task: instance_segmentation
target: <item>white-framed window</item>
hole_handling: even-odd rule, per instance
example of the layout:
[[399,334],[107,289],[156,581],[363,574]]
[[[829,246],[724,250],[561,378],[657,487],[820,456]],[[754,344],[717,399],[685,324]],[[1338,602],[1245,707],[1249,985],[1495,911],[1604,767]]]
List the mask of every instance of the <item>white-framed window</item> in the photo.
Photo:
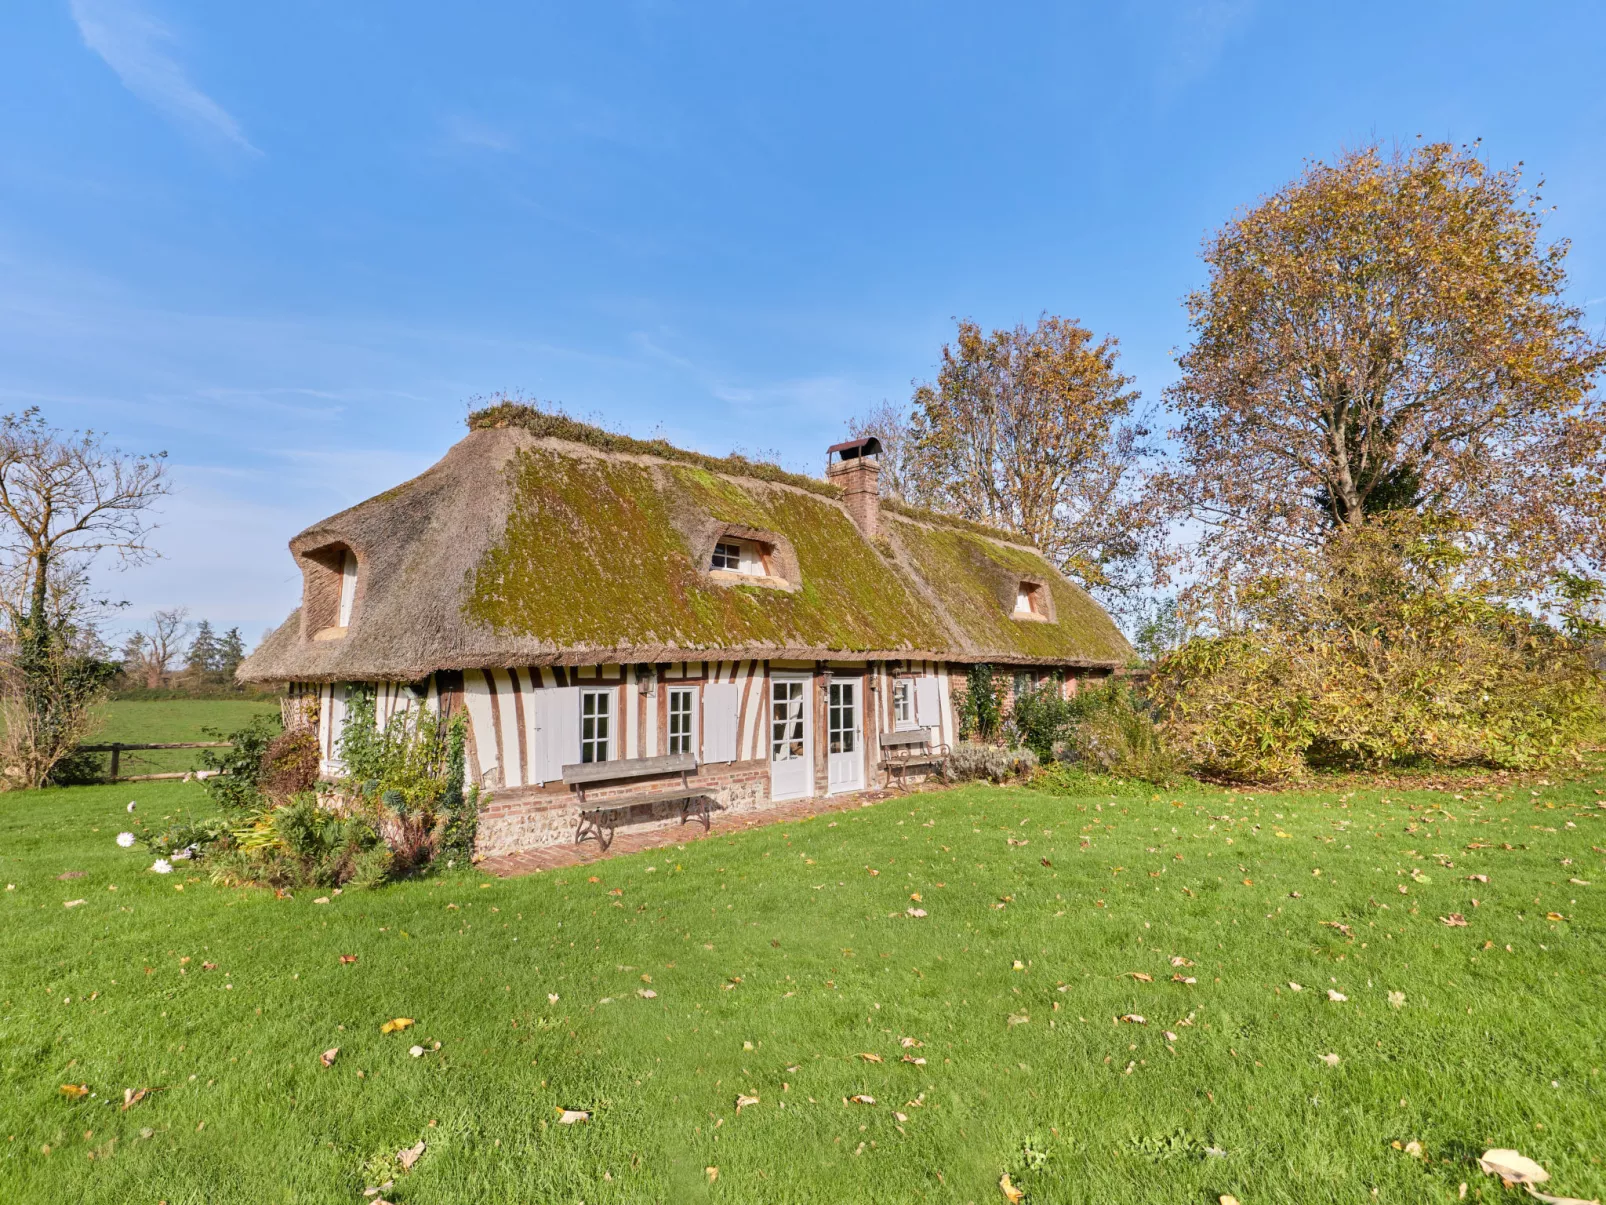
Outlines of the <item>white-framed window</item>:
[[695,749],[695,687],[676,687],[668,691],[668,754],[692,753]]
[[894,729],[900,731],[917,727],[915,713],[914,680],[906,677],[896,679],[893,684],[892,694]]
[[611,723],[613,690],[609,689],[589,689],[581,691],[581,763],[605,762],[611,760]]
[[354,606],[358,572],[358,562],[354,553],[347,549],[342,556],[341,580],[337,619],[337,626],[343,628],[349,626]]
[[716,543],[711,562],[712,569],[753,576],[766,576],[768,572],[765,561],[765,548],[749,540],[724,539]]

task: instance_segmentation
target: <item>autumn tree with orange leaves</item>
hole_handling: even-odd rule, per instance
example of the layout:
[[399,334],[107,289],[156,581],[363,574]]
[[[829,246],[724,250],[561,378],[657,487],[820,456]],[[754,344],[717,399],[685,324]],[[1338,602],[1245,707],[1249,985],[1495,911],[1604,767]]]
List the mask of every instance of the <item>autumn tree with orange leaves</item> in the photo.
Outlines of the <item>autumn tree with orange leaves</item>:
[[1196,766],[1233,777],[1284,777],[1302,763],[1468,762],[1528,766],[1566,754],[1600,714],[1600,678],[1588,643],[1601,632],[1587,613],[1601,592],[1592,577],[1606,562],[1606,408],[1593,386],[1606,363],[1606,347],[1584,329],[1582,310],[1566,300],[1565,241],[1544,242],[1539,195],[1524,192],[1519,169],[1493,170],[1470,148],[1431,144],[1388,156],[1373,145],[1309,167],[1300,178],[1231,221],[1204,247],[1209,283],[1186,299],[1194,338],[1167,398],[1181,417],[1178,460],[1158,483],[1187,534],[1193,610],[1209,632],[1162,661],[1156,683],[1175,738]]

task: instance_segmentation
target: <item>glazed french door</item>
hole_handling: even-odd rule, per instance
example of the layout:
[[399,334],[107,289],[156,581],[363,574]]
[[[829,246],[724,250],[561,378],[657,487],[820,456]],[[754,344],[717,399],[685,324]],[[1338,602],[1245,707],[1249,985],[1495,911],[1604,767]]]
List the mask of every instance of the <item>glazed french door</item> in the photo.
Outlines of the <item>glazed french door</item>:
[[809,676],[776,676],[772,677],[770,685],[770,726],[771,798],[777,800],[805,797],[812,794],[813,778]]
[[862,789],[864,785],[864,757],[861,732],[861,682],[856,679],[836,679],[828,684],[828,788],[831,793]]

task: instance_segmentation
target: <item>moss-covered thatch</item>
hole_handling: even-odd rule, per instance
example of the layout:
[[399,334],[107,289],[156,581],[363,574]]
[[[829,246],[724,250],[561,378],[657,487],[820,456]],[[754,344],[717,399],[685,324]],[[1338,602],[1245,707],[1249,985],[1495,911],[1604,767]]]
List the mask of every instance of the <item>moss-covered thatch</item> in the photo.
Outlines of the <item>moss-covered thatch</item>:
[[[414,680],[436,670],[493,666],[783,657],[919,658],[1025,664],[1113,666],[1125,663],[1131,651],[1104,611],[1035,552],[969,525],[888,507],[881,541],[868,541],[850,519],[834,486],[747,462],[720,461],[619,437],[559,438],[569,420],[519,409],[560,426],[494,421],[495,410],[477,413],[470,433],[440,463],[413,480],[308,529],[291,542],[298,557],[341,543],[357,551],[362,575],[356,612],[343,639],[312,640],[295,614],[241,667],[244,680]],[[715,537],[731,527],[773,534],[796,560],[790,589],[719,581],[705,570]],[[1043,583],[1052,591],[1057,623],[1023,622],[1009,617],[1015,586],[1023,578]]]

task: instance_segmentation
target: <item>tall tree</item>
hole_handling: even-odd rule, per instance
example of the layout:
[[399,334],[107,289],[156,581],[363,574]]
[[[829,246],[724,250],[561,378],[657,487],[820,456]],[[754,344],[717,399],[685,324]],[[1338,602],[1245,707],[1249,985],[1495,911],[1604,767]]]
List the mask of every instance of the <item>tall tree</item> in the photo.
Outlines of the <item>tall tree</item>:
[[237,626],[229,628],[219,641],[218,650],[218,670],[225,675],[228,682],[232,683],[234,673],[247,655],[241,631]]
[[955,342],[944,346],[936,382],[917,385],[904,456],[905,490],[912,502],[1019,532],[1038,545],[1060,568],[1111,600],[1130,593],[1144,580],[1145,555],[1154,551],[1158,527],[1145,490],[1145,462],[1155,453],[1145,421],[1133,411],[1140,398],[1117,367],[1117,340],[1097,337],[1074,320],[1044,315],[1035,326],[985,332],[973,320],[959,321]]
[[217,672],[221,667],[220,642],[208,620],[202,619],[197,624],[185,656],[186,669],[195,674],[200,675]]
[[131,456],[107,447],[95,432],[69,433],[50,427],[35,407],[18,414],[0,416],[0,618],[3,622],[4,661],[0,665],[0,708],[4,713],[4,756],[15,785],[38,787],[81,735],[91,705],[108,670],[94,640],[87,591],[88,571],[95,559],[109,555],[126,564],[150,555],[148,509],[168,489],[162,456]]
[[1565,300],[1567,242],[1543,243],[1539,197],[1523,192],[1519,169],[1494,171],[1470,148],[1437,143],[1387,155],[1374,144],[1309,167],[1301,177],[1227,224],[1204,247],[1209,283],[1186,300],[1194,338],[1167,398],[1182,417],[1179,467],[1164,480],[1176,510],[1197,524],[1200,581],[1219,584],[1275,563],[1279,555],[1322,547],[1337,529],[1360,527],[1372,516],[1399,510],[1454,516],[1469,542],[1501,561],[1510,581],[1532,587],[1570,563],[1606,563],[1606,413],[1591,386],[1606,363],[1606,348],[1583,329],[1581,309]]
[[179,664],[184,655],[191,626],[184,608],[156,610],[142,629],[130,636],[125,653],[125,673],[142,677],[147,688],[154,689],[161,687]]

